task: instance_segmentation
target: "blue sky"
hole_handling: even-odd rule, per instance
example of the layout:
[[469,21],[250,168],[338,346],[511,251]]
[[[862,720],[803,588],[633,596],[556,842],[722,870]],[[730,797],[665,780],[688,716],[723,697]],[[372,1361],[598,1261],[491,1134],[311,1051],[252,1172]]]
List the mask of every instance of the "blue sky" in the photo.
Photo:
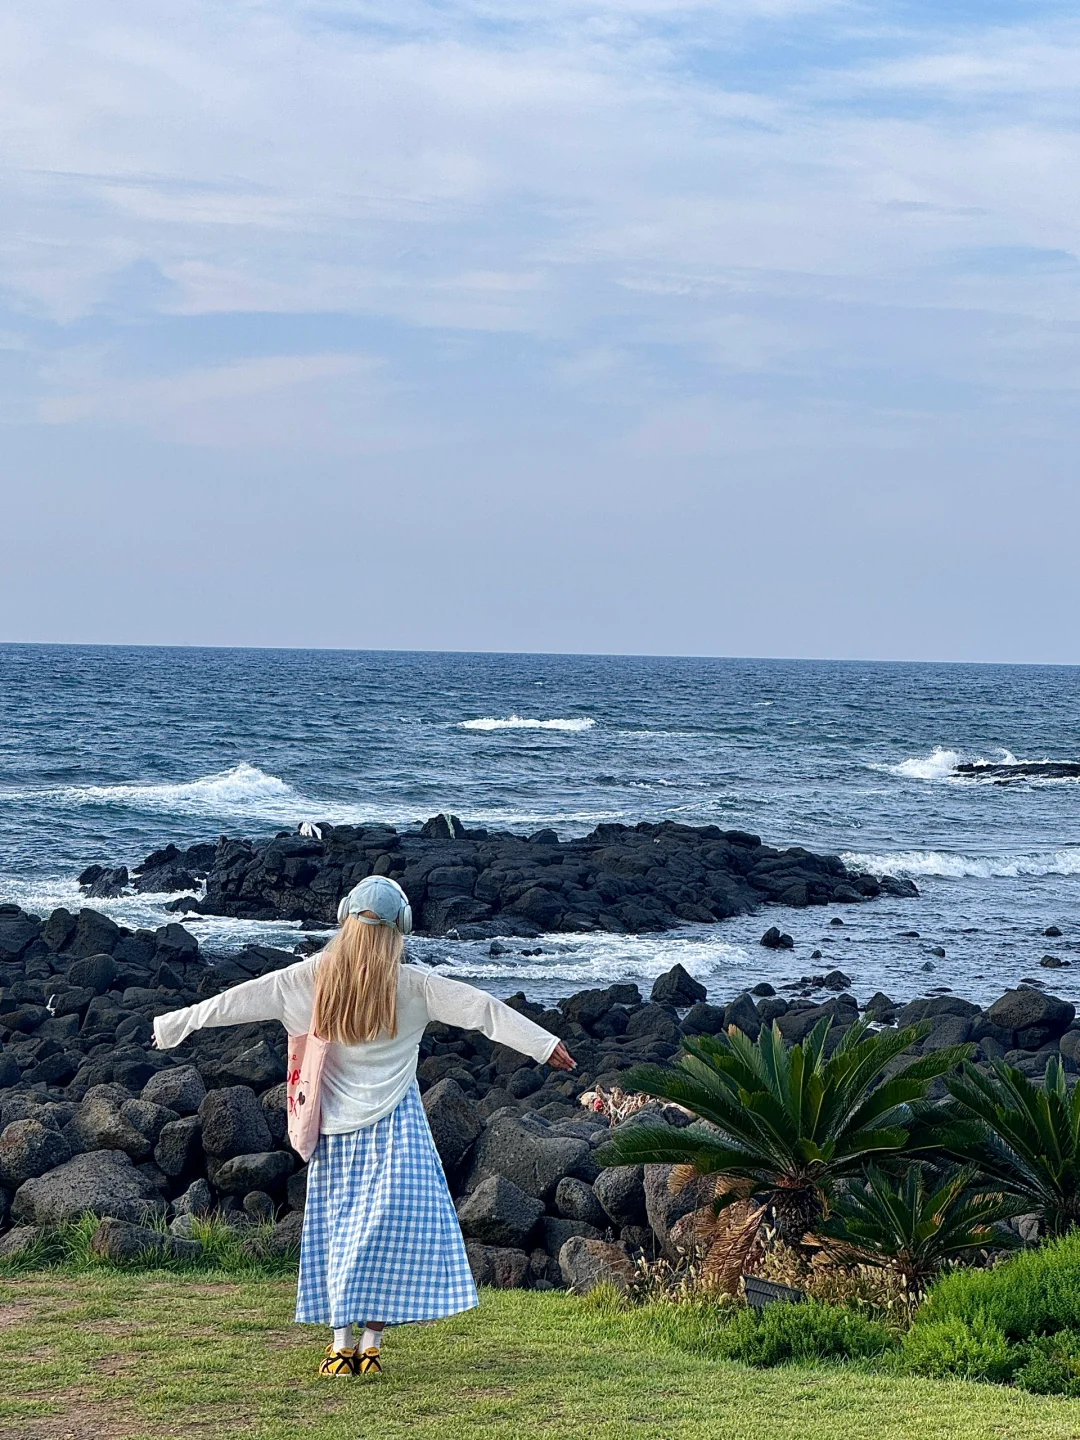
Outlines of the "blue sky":
[[0,639],[609,651],[1080,662],[1075,635],[1080,276],[1080,16],[1065,4],[863,4],[749,0],[706,6],[666,0],[340,4],[13,0],[0,21],[0,377],[4,510],[11,537],[0,572]]

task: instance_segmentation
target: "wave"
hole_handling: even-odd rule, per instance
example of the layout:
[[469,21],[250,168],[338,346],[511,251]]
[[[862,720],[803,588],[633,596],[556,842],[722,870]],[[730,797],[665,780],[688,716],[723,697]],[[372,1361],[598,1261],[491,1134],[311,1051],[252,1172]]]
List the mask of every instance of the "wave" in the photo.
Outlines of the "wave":
[[33,798],[59,800],[72,805],[103,805],[116,804],[144,810],[194,815],[234,814],[261,815],[272,818],[284,813],[293,814],[307,803],[283,780],[244,761],[230,769],[186,782],[150,784],[125,784],[59,788],[37,792]]
[[458,722],[457,728],[476,731],[491,731],[511,729],[546,730],[569,732],[580,732],[594,728],[595,720],[589,717],[544,719],[526,718],[513,714],[506,718],[494,718],[486,717]]
[[954,775],[956,766],[964,761],[965,757],[962,752],[937,746],[928,757],[916,757],[885,767],[893,773],[907,778],[928,780],[948,778]]
[[[998,749],[993,760],[989,760],[984,756],[939,745],[927,756],[913,757],[895,764],[873,766],[905,778],[923,780],[957,780],[956,769],[960,764],[1001,764],[1014,765],[1020,763],[1007,748]],[[971,776],[963,776],[964,781],[970,780]]]
[[904,875],[956,879],[970,878],[987,879],[1050,876],[1080,876],[1080,847],[1064,847],[1053,851],[979,857],[936,851],[911,851],[888,854],[870,854],[848,853],[841,857],[850,868],[880,874],[887,873]]

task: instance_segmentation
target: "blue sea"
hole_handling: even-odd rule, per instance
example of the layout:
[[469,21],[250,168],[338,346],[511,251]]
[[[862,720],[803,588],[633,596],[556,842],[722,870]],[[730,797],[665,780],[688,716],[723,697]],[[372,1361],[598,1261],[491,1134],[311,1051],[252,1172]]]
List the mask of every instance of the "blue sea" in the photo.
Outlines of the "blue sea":
[[[521,988],[542,999],[621,977],[646,981],[679,959],[721,1000],[763,977],[777,984],[840,967],[861,999],[880,988],[900,999],[946,987],[983,1002],[1028,977],[1080,1001],[1080,788],[1075,780],[992,783],[953,775],[960,760],[1080,759],[1080,668],[665,658],[0,645],[0,897],[39,912],[80,901],[74,876],[90,862],[134,865],[153,848],[232,835],[263,836],[304,821],[415,823],[448,810],[470,823],[524,832],[551,825],[563,836],[583,835],[600,821],[672,820],[754,830],[770,843],[837,852],[862,868],[911,876],[922,891],[919,900],[881,900],[844,910],[837,928],[829,911],[768,909],[755,916],[653,936],[557,936],[494,958],[484,945],[416,939],[415,950],[502,994]],[[289,926],[208,918],[191,922],[208,950],[226,952],[253,939],[292,945],[300,936]],[[144,896],[93,903],[128,925],[163,924],[167,897]],[[794,952],[769,952],[755,942],[771,922],[794,935]],[[1047,953],[1073,964],[1052,972],[1038,965]],[[1064,932],[1059,940],[1042,937],[1052,923]]]

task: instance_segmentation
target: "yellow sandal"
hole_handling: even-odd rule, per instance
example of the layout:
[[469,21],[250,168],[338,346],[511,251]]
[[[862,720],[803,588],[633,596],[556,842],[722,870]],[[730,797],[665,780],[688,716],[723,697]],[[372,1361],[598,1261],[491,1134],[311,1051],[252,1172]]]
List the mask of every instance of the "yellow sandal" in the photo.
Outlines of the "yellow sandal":
[[382,1373],[382,1369],[379,1348],[370,1347],[359,1354],[359,1374],[364,1375]]
[[327,1346],[326,1356],[321,1362],[318,1373],[324,1377],[355,1376],[364,1373],[361,1369],[362,1363],[358,1347],[351,1350],[336,1350],[331,1346]]

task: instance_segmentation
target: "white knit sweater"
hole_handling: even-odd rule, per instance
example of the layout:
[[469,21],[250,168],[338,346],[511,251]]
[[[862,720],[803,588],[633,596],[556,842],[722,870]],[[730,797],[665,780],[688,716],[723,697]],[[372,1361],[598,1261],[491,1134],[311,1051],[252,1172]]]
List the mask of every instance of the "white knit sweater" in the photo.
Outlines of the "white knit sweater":
[[[542,1063],[548,1060],[559,1039],[487,993],[419,965],[404,964],[399,967],[397,1036],[351,1046],[335,1044],[328,1048],[323,1072],[321,1122],[322,1133],[344,1133],[373,1124],[393,1110],[415,1078],[420,1040],[429,1021],[439,1021],[465,1029],[473,1029]],[[155,1040],[160,1049],[174,1048],[197,1029],[277,1019],[291,1036],[311,1030],[316,957],[243,983],[198,1004],[159,1016],[154,1021]]]

